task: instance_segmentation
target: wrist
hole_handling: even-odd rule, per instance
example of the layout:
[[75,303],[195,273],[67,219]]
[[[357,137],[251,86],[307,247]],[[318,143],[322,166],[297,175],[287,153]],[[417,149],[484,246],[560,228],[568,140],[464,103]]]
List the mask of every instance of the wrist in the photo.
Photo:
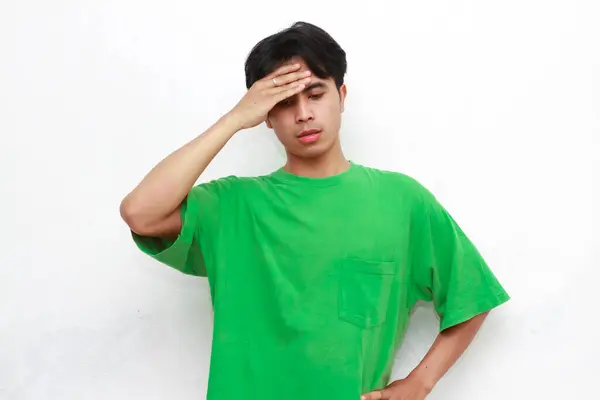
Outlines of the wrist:
[[221,117],[220,122],[235,134],[236,133],[241,130],[244,129],[243,122],[242,124],[240,117],[239,119],[235,113],[229,112]]
[[429,393],[433,390],[437,382],[435,378],[431,374],[426,371],[417,368],[411,372],[407,377],[407,379],[413,381],[422,388]]

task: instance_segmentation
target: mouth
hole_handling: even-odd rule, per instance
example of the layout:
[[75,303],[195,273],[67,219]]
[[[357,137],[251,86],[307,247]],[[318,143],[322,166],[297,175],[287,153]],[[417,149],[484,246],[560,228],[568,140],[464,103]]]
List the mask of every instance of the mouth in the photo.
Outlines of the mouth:
[[316,141],[317,141],[320,136],[322,131],[318,129],[309,129],[303,131],[297,136],[298,140],[302,142],[303,143],[312,143]]

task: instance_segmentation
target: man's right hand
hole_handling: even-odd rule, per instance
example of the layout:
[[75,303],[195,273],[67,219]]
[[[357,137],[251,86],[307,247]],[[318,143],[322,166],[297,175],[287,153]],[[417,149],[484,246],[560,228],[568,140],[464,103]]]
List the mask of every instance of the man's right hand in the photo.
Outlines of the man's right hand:
[[265,121],[269,112],[277,103],[302,91],[310,81],[310,71],[300,71],[300,64],[282,66],[253,84],[244,96],[233,109],[229,112],[229,116],[233,117],[238,123],[241,129],[245,129],[253,127]]
[[310,80],[310,73],[299,72],[300,65],[289,65],[281,67],[262,79],[255,82],[235,107],[227,114],[227,118],[222,118],[201,134],[160,161],[128,195],[122,200],[120,208],[121,215],[132,231],[142,235],[157,237],[176,237],[180,231],[183,223],[180,213],[182,202],[204,170],[232,136],[241,129],[253,127],[266,120],[269,111],[279,102],[303,90]]

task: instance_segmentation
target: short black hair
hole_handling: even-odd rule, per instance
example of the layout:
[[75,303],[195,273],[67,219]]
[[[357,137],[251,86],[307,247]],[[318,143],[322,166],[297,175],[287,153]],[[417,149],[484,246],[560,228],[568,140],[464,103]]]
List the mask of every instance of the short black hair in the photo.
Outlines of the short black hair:
[[338,90],[344,82],[344,78],[347,68],[346,53],[341,47],[325,30],[311,23],[300,21],[295,23],[290,27],[264,38],[255,45],[249,54],[245,63],[246,85],[248,89],[257,81],[276,69],[279,65],[295,56],[302,58],[313,73],[321,79],[333,78]]

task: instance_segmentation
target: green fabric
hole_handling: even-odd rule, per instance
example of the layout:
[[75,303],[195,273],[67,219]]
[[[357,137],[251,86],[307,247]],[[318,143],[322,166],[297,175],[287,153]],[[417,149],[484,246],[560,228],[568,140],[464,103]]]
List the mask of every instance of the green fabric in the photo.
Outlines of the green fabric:
[[344,173],[324,178],[299,177],[280,169],[268,175],[256,177],[226,177],[195,186],[187,198],[182,212],[183,230],[175,241],[167,241],[133,235],[139,248],[159,261],[187,274],[208,277],[214,312],[214,328],[207,400],[249,399],[254,400],[359,399],[361,394],[385,386],[389,381],[396,351],[401,342],[413,307],[418,300],[432,301],[440,318],[440,329],[444,329],[504,303],[509,297],[473,244],[432,193],[413,178],[397,172],[384,171],[353,163]]

